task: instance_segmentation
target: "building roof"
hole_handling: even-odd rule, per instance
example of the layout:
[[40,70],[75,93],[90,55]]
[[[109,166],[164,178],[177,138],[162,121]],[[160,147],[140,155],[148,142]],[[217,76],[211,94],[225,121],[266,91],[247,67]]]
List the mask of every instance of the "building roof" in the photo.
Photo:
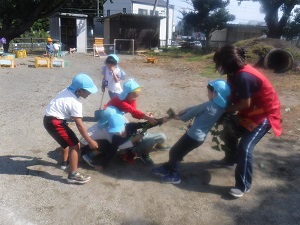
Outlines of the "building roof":
[[[155,2],[155,0],[131,0],[132,3],[137,3],[141,4],[154,6]],[[165,7],[167,6],[167,2],[164,0],[158,0],[157,5],[157,6],[161,7]],[[171,8],[174,8],[174,5],[169,4],[170,9]]]
[[104,19],[111,18],[119,17],[123,16],[128,17],[152,17],[154,19],[162,19],[166,17],[162,16],[148,15],[135,14],[121,13],[120,13],[116,13],[118,14],[113,14],[109,16],[105,17],[104,18]]

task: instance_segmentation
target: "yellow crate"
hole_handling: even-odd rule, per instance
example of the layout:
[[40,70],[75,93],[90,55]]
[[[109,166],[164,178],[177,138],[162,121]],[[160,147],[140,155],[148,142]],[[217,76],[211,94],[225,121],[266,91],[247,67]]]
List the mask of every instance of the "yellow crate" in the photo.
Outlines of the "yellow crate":
[[12,58],[8,58],[4,57],[6,58],[2,57],[4,58],[0,58],[0,67],[7,67],[14,68],[14,59]]
[[13,53],[14,54],[16,55],[16,58],[23,58],[27,57],[26,50],[24,49],[20,49],[22,50],[14,50]]
[[35,57],[35,65],[36,69],[38,67],[43,67],[50,68],[50,59],[45,57]]

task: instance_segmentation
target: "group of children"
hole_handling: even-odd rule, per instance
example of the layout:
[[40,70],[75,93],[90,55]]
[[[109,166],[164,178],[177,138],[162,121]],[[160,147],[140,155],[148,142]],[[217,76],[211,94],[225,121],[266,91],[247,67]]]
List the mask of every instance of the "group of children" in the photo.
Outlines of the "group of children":
[[[125,79],[126,75],[118,66],[119,59],[116,55],[110,54],[105,61],[105,65],[102,69],[103,80],[102,81],[102,91],[104,95],[106,87],[111,99],[100,112],[100,115],[96,124],[87,129],[84,126],[82,122],[82,104],[79,98],[86,98],[89,94],[96,93],[98,89],[94,84],[91,78],[85,74],[79,74],[74,77],[70,86],[62,91],[50,103],[46,108],[44,119],[44,125],[49,134],[59,143],[62,148],[62,157],[63,155],[62,170],[70,166],[67,181],[70,183],[78,183],[82,184],[89,181],[90,177],[77,172],[78,160],[81,154],[84,161],[97,169],[104,169],[119,149],[121,159],[129,163],[133,163],[136,158],[140,158],[146,165],[153,165],[154,163],[150,156],[150,152],[156,149],[160,150],[169,148],[165,145],[166,137],[165,133],[153,133],[147,132],[147,128],[160,125],[171,119],[186,121],[194,119],[192,126],[186,132],[171,148],[169,154],[169,160],[160,167],[152,169],[152,173],[162,176],[162,182],[177,184],[181,182],[177,166],[184,156],[201,145],[204,141],[211,128],[224,112],[227,104],[227,99],[230,94],[230,89],[227,83],[223,80],[219,79],[208,83],[207,87],[208,97],[208,101],[198,105],[187,108],[181,111],[173,117],[154,118],[153,113],[145,113],[137,109],[136,101],[140,94],[142,88],[135,80],[130,79],[124,83],[123,88],[121,86],[120,81]],[[71,119],[74,121],[82,137],[79,141],[75,134],[67,124],[67,119]],[[145,120],[144,122],[129,122],[123,114],[130,113],[133,118]],[[79,145],[84,145],[81,149]]]

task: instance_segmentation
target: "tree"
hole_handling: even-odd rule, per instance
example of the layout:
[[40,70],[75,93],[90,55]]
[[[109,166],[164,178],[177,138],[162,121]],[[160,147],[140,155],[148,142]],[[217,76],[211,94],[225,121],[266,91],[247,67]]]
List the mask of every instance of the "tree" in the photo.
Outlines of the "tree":
[[[293,20],[291,21],[289,20],[284,28],[283,32],[283,36],[288,40],[292,40],[296,37],[299,37],[300,35],[300,12],[298,11],[295,16]],[[299,41],[299,38],[298,39]]]
[[[96,5],[96,0],[0,0],[0,38],[5,37],[7,42],[4,46],[4,51],[8,51],[9,43],[14,38],[18,37],[26,31],[30,29],[37,19],[47,18],[60,10],[63,6],[72,8],[75,7],[88,7]],[[100,4],[104,4],[107,0],[102,0]]]
[[[261,5],[261,11],[266,14],[265,15],[265,21],[267,25],[268,28],[267,37],[272,38],[279,38],[283,35],[284,29],[295,6],[299,4],[300,4],[300,0],[251,0],[254,1],[258,1]],[[279,10],[283,11],[282,12],[282,15],[279,19]],[[244,1],[250,1],[248,0],[238,0],[239,4]]]
[[0,8],[0,22],[1,26],[0,31],[0,37],[6,37],[7,42],[4,46],[4,50],[7,51],[9,46],[9,42],[14,38],[19,36],[29,29],[38,19],[45,18],[50,16],[58,10],[59,10],[61,6],[65,3],[65,0],[1,0],[0,3],[1,7]]
[[210,42],[212,31],[223,29],[228,21],[233,21],[235,18],[235,16],[229,13],[225,8],[229,3],[229,0],[224,1],[220,0],[192,0],[191,2],[195,11],[189,12],[183,12],[183,18],[186,23],[192,25],[196,29],[206,34],[206,41],[208,45]]

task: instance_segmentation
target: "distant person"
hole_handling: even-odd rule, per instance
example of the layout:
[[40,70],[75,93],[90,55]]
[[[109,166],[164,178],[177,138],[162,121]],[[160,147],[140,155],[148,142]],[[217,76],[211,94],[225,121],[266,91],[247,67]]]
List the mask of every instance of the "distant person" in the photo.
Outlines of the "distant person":
[[51,58],[52,56],[53,58],[54,52],[54,47],[52,41],[52,40],[49,36],[46,40],[46,53],[47,57]]
[[53,41],[54,54],[53,52],[54,57],[58,57],[58,54],[60,50],[61,46],[59,42],[57,41]]
[[185,109],[180,112],[173,118],[177,120],[181,120],[185,122],[190,120],[194,120],[192,125],[188,129],[186,133],[171,147],[169,154],[169,160],[161,166],[153,169],[151,172],[162,177],[162,183],[180,184],[181,180],[178,169],[178,165],[188,153],[202,145],[206,138],[208,133],[217,121],[222,115],[225,111],[227,104],[227,99],[230,94],[230,89],[226,81],[219,79],[213,81],[208,83],[207,87],[208,97],[209,101]]
[[122,91],[122,89],[120,81],[125,79],[126,75],[124,71],[120,69],[118,65],[119,61],[119,57],[118,56],[114,54],[109,54],[105,61],[105,66],[102,67],[102,73],[103,77],[102,82],[102,92],[105,92],[105,88],[109,89],[108,90],[109,95],[111,99],[114,97],[119,96]]
[[227,80],[231,88],[231,100],[232,104],[225,110],[229,113],[237,113],[240,125],[235,132],[224,132],[224,140],[226,147],[225,156],[224,160],[212,162],[216,166],[233,166],[236,162],[235,175],[235,186],[228,193],[235,197],[241,197],[250,190],[252,182],[253,166],[253,151],[256,145],[267,132],[272,128],[276,137],[282,133],[281,122],[280,103],[276,92],[268,79],[261,73],[245,62],[245,51],[232,45],[228,45],[221,48],[215,53],[213,58],[215,63],[215,67],[221,75],[227,74]]
[[77,183],[82,184],[88,182],[91,178],[77,172],[80,145],[77,137],[66,121],[68,119],[72,119],[75,123],[80,134],[84,137],[91,149],[97,149],[99,144],[90,138],[82,121],[82,103],[80,102],[80,98],[87,98],[89,95],[98,91],[91,78],[87,75],[80,73],[74,77],[70,86],[59,93],[50,103],[46,108],[43,122],[45,128],[48,132],[62,148],[62,155],[63,159],[61,167],[62,169],[66,169],[70,165],[69,173],[67,179],[68,183]]

